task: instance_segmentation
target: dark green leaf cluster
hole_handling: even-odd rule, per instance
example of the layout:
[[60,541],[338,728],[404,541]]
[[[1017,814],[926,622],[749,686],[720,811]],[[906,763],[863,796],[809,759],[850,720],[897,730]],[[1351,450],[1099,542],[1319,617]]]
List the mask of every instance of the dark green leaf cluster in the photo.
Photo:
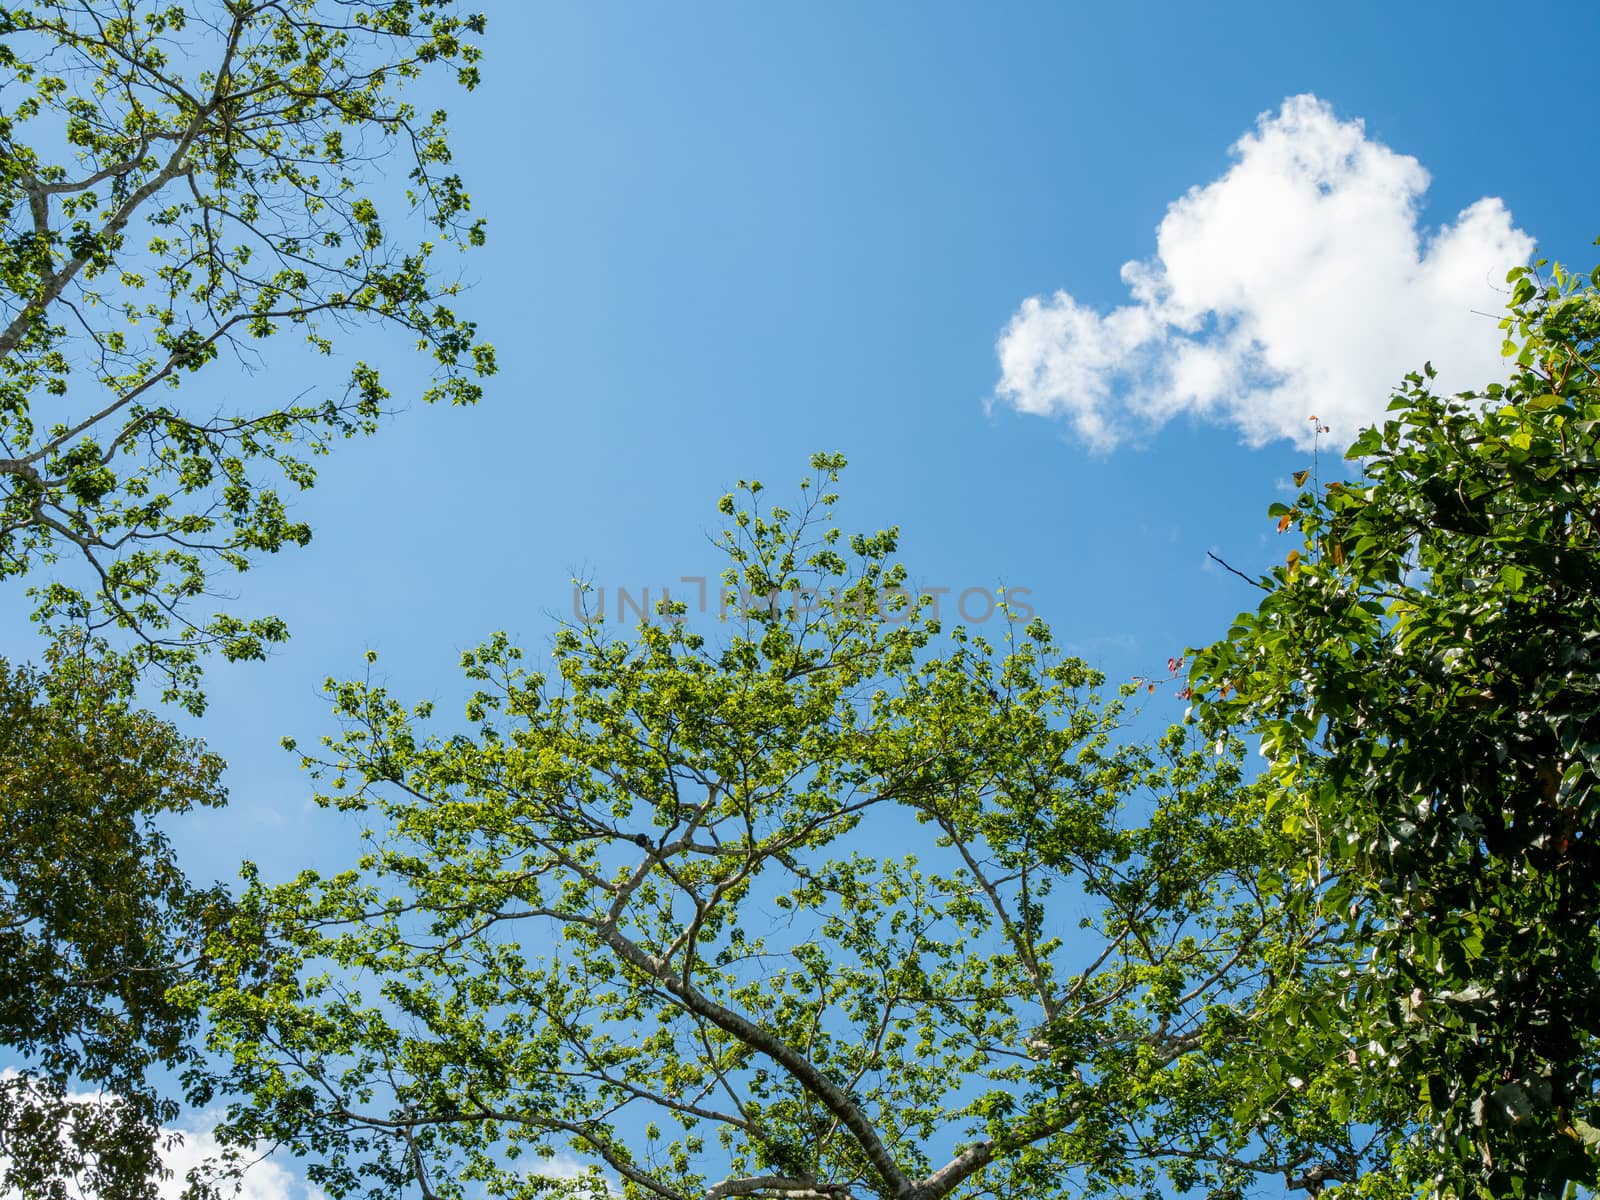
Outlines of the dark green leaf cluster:
[[[1260,736],[1271,788],[1270,813],[1299,847],[1283,892],[1292,919],[1341,930],[1345,955],[1297,951],[1274,993],[1260,999],[1257,1038],[1294,1049],[1312,1068],[1300,1072],[1345,1119],[1385,1126],[1397,1157],[1390,1181],[1369,1180],[1354,1189],[1364,1195],[1420,1187],[1450,1196],[1562,1195],[1567,1184],[1600,1180],[1595,1050],[1600,1028],[1600,560],[1600,300],[1590,279],[1514,270],[1506,346],[1512,379],[1473,396],[1435,397],[1431,369],[1408,378],[1384,426],[1363,432],[1349,453],[1363,467],[1359,479],[1312,486],[1272,514],[1302,535],[1300,546],[1262,581],[1268,595],[1218,643],[1198,655],[1192,680],[1200,719],[1213,728],[1247,729]],[[1258,1111],[1281,1101],[1281,1085],[1255,1070],[1250,1084]]]
[[210,928],[225,924],[226,894],[196,890],[186,882],[157,823],[162,817],[222,802],[221,763],[160,719],[127,706],[127,675],[101,648],[82,641],[57,647],[44,673],[0,665],[0,945],[0,1038],[14,1067],[0,1077],[0,1191],[48,1200],[88,1194],[154,1200],[160,1175],[162,1127],[179,1109],[150,1076],[197,1067],[197,1011],[173,995]]

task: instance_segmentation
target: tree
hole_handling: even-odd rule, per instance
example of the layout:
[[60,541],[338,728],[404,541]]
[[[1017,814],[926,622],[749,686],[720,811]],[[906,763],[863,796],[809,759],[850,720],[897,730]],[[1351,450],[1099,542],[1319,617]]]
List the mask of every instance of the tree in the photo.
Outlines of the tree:
[[[1550,277],[1514,270],[1505,347],[1515,366],[1509,383],[1451,399],[1431,393],[1431,368],[1408,378],[1384,426],[1364,431],[1349,450],[1362,475],[1320,486],[1306,470],[1297,502],[1272,508],[1281,530],[1298,529],[1301,546],[1261,581],[1267,595],[1194,663],[1192,685],[1205,726],[1258,734],[1267,762],[1267,813],[1293,841],[1278,927],[1297,921],[1343,930],[1343,953],[1285,946],[1286,968],[1257,1003],[1254,1035],[1291,1058],[1303,1092],[1350,1118],[1386,1126],[1394,1157],[1388,1181],[1365,1180],[1358,1194],[1558,1195],[1600,1179],[1600,1119],[1595,1092],[1600,1009],[1600,689],[1600,389],[1595,360],[1600,304],[1593,282],[1555,268]],[[1265,1112],[1285,1091],[1253,1063],[1239,1062],[1234,1080]]]
[[163,1123],[177,1115],[176,1103],[151,1075],[179,1071],[197,1064],[197,1012],[173,994],[208,925],[222,925],[227,895],[188,885],[158,824],[162,817],[222,802],[221,762],[166,722],[128,707],[113,659],[58,647],[43,672],[0,663],[0,792],[7,815],[0,828],[0,1042],[20,1058],[0,1079],[0,1192],[45,1200],[72,1195],[105,1195],[140,1200],[156,1196]]
[[[277,489],[311,487],[314,459],[340,439],[375,431],[390,398],[377,366],[358,360],[340,386],[324,388],[320,363],[363,324],[401,331],[434,360],[422,399],[474,402],[494,355],[452,306],[459,284],[439,260],[442,248],[481,245],[484,231],[451,164],[446,117],[406,98],[439,74],[470,89],[476,82],[482,19],[445,0],[233,0],[191,5],[136,0],[44,0],[0,5],[0,579],[27,578],[53,645],[42,671],[0,661],[0,1029],[10,1062],[0,1081],[0,1184],[33,1195],[153,1196],[178,1086],[159,1079],[190,1071],[191,1097],[206,1100],[194,1007],[176,992],[207,929],[221,921],[226,893],[191,888],[159,831],[162,820],[223,798],[218,760],[131,701],[135,682],[152,667],[172,698],[200,711],[200,655],[213,647],[232,659],[258,657],[287,634],[280,619],[199,612],[220,573],[311,537]],[[303,335],[310,368],[302,385],[275,391],[292,362],[277,345],[273,382],[250,378],[278,333]],[[216,360],[232,356],[245,371],[223,379]]]
[[326,389],[317,368],[286,398],[236,375],[222,397],[215,361],[226,355],[253,370],[267,339],[292,331],[318,356],[334,354],[341,334],[362,322],[400,329],[435,361],[421,399],[471,403],[494,364],[492,351],[450,305],[459,284],[437,264],[441,247],[481,245],[484,231],[451,164],[444,112],[425,113],[404,97],[408,86],[444,70],[469,89],[475,84],[483,20],[444,0],[226,0],[190,5],[142,0],[45,0],[0,5],[0,69],[8,73],[0,132],[0,578],[30,574],[69,555],[88,570],[85,584],[61,575],[35,586],[39,620],[133,631],[139,662],[158,666],[185,701],[198,709],[197,656],[210,646],[233,658],[257,657],[287,634],[281,620],[195,612],[217,570],[245,570],[254,556],[307,542],[311,531],[278,493],[274,475],[298,489],[313,485],[312,461],[338,439],[373,432],[390,396],[375,366],[358,360],[341,388]]
[[[206,999],[216,1050],[232,1061],[231,1137],[286,1145],[311,1159],[307,1175],[332,1196],[605,1195],[683,1199],[1050,1196],[1122,1190],[1158,1195],[1162,1106],[1198,1107],[1232,1007],[1260,975],[1255,869],[1264,852],[1230,746],[1187,746],[1181,728],[1150,749],[1124,736],[1125,696],[1101,704],[1098,674],[1058,653],[1044,624],[1006,625],[1000,643],[941,623],[905,586],[892,531],[844,539],[827,517],[841,459],[819,456],[799,510],[763,509],[759,483],[724,499],[728,636],[715,641],[669,600],[627,640],[599,620],[560,629],[549,674],[530,670],[503,636],[466,655],[471,732],[430,733],[431,705],[408,708],[372,682],[329,683],[346,730],[305,762],[329,788],[319,802],[371,822],[369,849],[348,873],[250,884],[229,934],[216,940]],[[1234,1181],[1278,1164],[1240,1154],[1181,1162],[1189,1180]]]

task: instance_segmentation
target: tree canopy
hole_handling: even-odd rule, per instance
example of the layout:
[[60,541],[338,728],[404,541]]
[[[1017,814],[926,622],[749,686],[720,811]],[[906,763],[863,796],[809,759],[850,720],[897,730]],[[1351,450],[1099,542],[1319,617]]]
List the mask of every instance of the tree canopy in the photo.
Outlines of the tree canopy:
[[0,845],[0,1042],[19,1057],[0,1078],[0,1190],[42,1200],[86,1194],[142,1199],[156,1195],[163,1130],[179,1111],[171,1089],[160,1085],[158,1074],[177,1074],[199,1063],[198,1012],[172,992],[203,945],[204,930],[225,924],[226,892],[197,890],[187,882],[158,823],[162,818],[222,802],[221,761],[166,722],[128,707],[114,665],[104,655],[72,653],[60,646],[40,671],[0,662],[0,795],[6,803]]
[[473,402],[494,355],[451,305],[459,286],[439,251],[481,244],[485,233],[452,162],[444,112],[418,108],[406,90],[442,73],[469,89],[476,83],[482,19],[445,0],[245,0],[189,5],[140,0],[1,4],[0,237],[0,578],[33,575],[41,621],[132,630],[139,660],[165,671],[173,693],[198,708],[197,655],[208,646],[247,659],[287,635],[281,620],[199,611],[216,570],[244,570],[254,556],[308,541],[310,529],[277,490],[312,486],[313,460],[340,439],[373,431],[391,396],[375,364],[358,359],[335,387],[321,366],[285,386],[285,348],[278,348],[273,382],[218,371],[222,358],[253,372],[276,334],[297,334],[314,357],[332,355],[360,322],[399,329],[434,361],[420,398]]
[[[1363,431],[1348,452],[1361,466],[1358,478],[1321,484],[1308,468],[1298,500],[1272,508],[1281,530],[1298,530],[1299,546],[1261,582],[1267,595],[1194,662],[1192,685],[1206,727],[1257,734],[1267,763],[1264,815],[1292,839],[1281,926],[1302,920],[1342,926],[1345,953],[1301,950],[1259,1003],[1258,1039],[1294,1065],[1303,1085],[1353,1120],[1386,1124],[1396,1161],[1387,1177],[1352,1184],[1353,1194],[1558,1195],[1600,1179],[1600,1109],[1595,1098],[1596,1037],[1600,1032],[1600,856],[1596,836],[1600,747],[1600,384],[1595,363],[1600,303],[1591,277],[1513,270],[1505,349],[1514,366],[1510,381],[1461,398],[1433,395],[1430,369],[1408,377],[1384,426]],[[1265,1109],[1284,1072],[1243,1070]]]
[[[219,572],[245,570],[257,556],[308,541],[311,528],[280,490],[311,487],[314,460],[341,439],[375,431],[392,399],[362,325],[397,331],[430,359],[415,393],[425,401],[473,402],[495,365],[492,351],[453,306],[460,283],[443,252],[483,244],[484,229],[452,164],[446,113],[417,100],[476,83],[483,18],[444,0],[226,0],[196,4],[116,0],[0,3],[0,576],[27,585],[52,648],[38,668],[0,658],[0,1045],[0,1191],[30,1197],[154,1197],[179,1097],[208,1101],[197,1008],[179,993],[208,930],[225,925],[227,892],[188,885],[163,834],[165,820],[224,799],[220,760],[133,701],[140,680],[160,679],[166,696],[200,712],[202,653],[252,659],[288,635],[279,618],[208,612]],[[293,379],[295,348],[277,335],[291,334],[310,369]]]
[[[1180,729],[1151,749],[1125,738],[1126,698],[1098,699],[1099,675],[1057,650],[1043,624],[1001,626],[998,640],[940,626],[906,589],[893,530],[845,539],[827,516],[840,459],[820,457],[799,509],[763,508],[759,483],[724,499],[727,586],[739,612],[725,639],[707,635],[669,601],[630,638],[600,621],[561,630],[549,673],[530,669],[502,637],[466,655],[469,731],[433,733],[431,705],[407,706],[370,681],[329,684],[346,731],[305,761],[328,788],[320,802],[371,822],[369,849],[349,874],[251,882],[233,936],[216,941],[209,999],[216,1048],[236,1062],[232,1136],[280,1143],[311,1156],[309,1178],[335,1196],[589,1195],[812,1198],[1157,1193],[1164,1119],[1205,1102],[1205,1067],[1232,1026],[1215,1013],[1260,974],[1255,873],[1262,851],[1233,753],[1188,745]],[[1185,1165],[1198,1178],[1238,1178],[1264,1168],[1242,1147],[1236,1156]]]
[[435,96],[477,83],[484,18],[447,0],[0,1],[0,578],[29,585],[52,648],[37,668],[0,658],[0,1046],[0,1190],[154,1200],[178,1101],[227,1103],[222,1158],[190,1190],[204,1196],[259,1150],[286,1146],[329,1197],[625,1196],[632,1200],[972,1200],[984,1196],[1244,1196],[1269,1177],[1313,1196],[1567,1197],[1600,1184],[1600,849],[1600,388],[1595,277],[1518,268],[1503,329],[1511,379],[1459,397],[1436,396],[1431,366],[1405,380],[1384,423],[1355,439],[1349,476],[1324,482],[1315,460],[1270,515],[1295,544],[1225,635],[1187,656],[1191,719],[1163,732],[1140,729],[1135,685],[1115,686],[1002,601],[989,628],[945,627],[898,560],[896,530],[845,536],[831,514],[843,458],[819,454],[795,508],[772,507],[753,481],[721,500],[725,622],[711,627],[669,600],[631,630],[596,618],[562,626],[540,667],[499,634],[461,659],[471,696],[461,725],[366,679],[328,683],[340,731],[303,758],[323,804],[365,824],[363,851],[346,871],[199,889],[180,872],[162,823],[225,799],[219,759],[133,699],[142,679],[199,716],[203,654],[258,658],[288,634],[278,617],[206,611],[220,576],[312,536],[292,497],[338,440],[374,432],[393,400],[369,327],[421,352],[420,400],[474,403],[496,360],[458,304],[453,252],[484,243]]

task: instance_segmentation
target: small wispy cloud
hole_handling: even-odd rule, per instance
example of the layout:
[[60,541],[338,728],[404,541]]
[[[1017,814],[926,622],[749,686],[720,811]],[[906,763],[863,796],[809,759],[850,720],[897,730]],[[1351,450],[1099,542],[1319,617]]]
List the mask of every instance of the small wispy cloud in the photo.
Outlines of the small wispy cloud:
[[1111,632],[1102,634],[1092,635],[1068,642],[1063,647],[1071,654],[1087,657],[1093,657],[1111,653],[1131,653],[1139,648],[1140,640],[1136,635],[1126,632]]
[[1504,306],[1504,273],[1531,256],[1535,241],[1514,225],[1502,200],[1484,197],[1430,234],[1417,221],[1430,176],[1418,161],[1369,137],[1361,120],[1340,120],[1325,101],[1305,94],[1290,98],[1231,147],[1235,162],[1222,177],[1173,201],[1158,230],[1156,257],[1123,266],[1131,302],[1103,313],[1063,292],[1025,300],[997,341],[1001,375],[994,398],[1020,412],[1065,419],[1083,442],[1103,452],[1185,414],[1234,426],[1252,446],[1284,437],[1304,446],[1312,437],[1311,414],[1331,427],[1334,442],[1349,442],[1361,426],[1381,420],[1391,392],[1405,374],[1432,360],[1443,392],[1475,389],[1505,375],[1494,315]]

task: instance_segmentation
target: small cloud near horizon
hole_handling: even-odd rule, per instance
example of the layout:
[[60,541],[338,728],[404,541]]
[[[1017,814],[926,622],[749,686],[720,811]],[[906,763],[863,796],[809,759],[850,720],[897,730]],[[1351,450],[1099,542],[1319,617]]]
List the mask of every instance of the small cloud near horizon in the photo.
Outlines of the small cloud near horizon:
[[1324,438],[1344,446],[1362,426],[1382,420],[1392,392],[1406,374],[1432,361],[1441,393],[1474,390],[1505,375],[1496,316],[1504,307],[1506,271],[1530,259],[1535,244],[1497,197],[1482,198],[1430,233],[1418,221],[1430,177],[1419,161],[1368,137],[1362,120],[1340,120],[1328,103],[1310,94],[1288,98],[1232,146],[1233,164],[1217,181],[1194,187],[1171,204],[1157,232],[1156,257],[1123,266],[1131,302],[1104,313],[1063,291],[1024,301],[996,342],[1001,376],[992,399],[1024,413],[1062,419],[1088,448],[1103,453],[1185,415],[1233,427],[1251,447],[1285,438],[1304,448],[1312,442],[1311,414],[1333,430]]

